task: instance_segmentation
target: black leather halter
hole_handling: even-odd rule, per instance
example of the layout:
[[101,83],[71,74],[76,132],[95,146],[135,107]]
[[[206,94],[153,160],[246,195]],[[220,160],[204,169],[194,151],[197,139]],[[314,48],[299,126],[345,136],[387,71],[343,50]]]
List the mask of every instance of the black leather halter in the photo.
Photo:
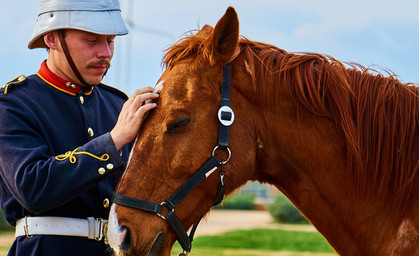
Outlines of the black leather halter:
[[[218,112],[218,118],[220,122],[219,128],[218,145],[212,150],[212,155],[195,173],[189,180],[185,183],[166,201],[159,204],[125,196],[120,194],[114,193],[112,199],[113,203],[128,207],[153,213],[155,213],[165,220],[167,220],[177,235],[179,242],[183,249],[183,255],[187,255],[191,250],[191,244],[196,229],[202,217],[193,226],[189,236],[186,232],[184,228],[175,214],[175,207],[198,185],[213,173],[219,166],[227,163],[231,156],[231,152],[228,147],[229,139],[229,127],[234,121],[234,113],[230,106],[231,71],[231,63],[227,63],[223,68],[223,82],[221,86],[221,106]],[[222,201],[224,196],[224,174],[221,170],[220,175],[221,180],[214,203],[215,206]],[[227,151],[228,155],[226,160],[220,161],[215,154],[217,150],[223,150]],[[167,208],[169,212],[165,217],[162,213],[163,207]]]

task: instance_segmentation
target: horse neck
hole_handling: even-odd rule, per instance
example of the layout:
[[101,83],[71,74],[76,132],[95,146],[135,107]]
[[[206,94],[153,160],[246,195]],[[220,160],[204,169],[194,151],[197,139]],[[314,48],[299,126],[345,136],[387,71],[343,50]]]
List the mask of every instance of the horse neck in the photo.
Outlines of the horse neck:
[[[377,255],[387,249],[381,242],[391,240],[384,230],[391,231],[396,228],[391,221],[391,213],[386,211],[380,212],[383,203],[377,202],[372,198],[361,198],[356,196],[355,184],[349,182],[347,169],[346,148],[344,141],[337,130],[335,124],[332,120],[314,115],[302,109],[292,101],[290,95],[283,94],[277,100],[268,100],[269,104],[262,104],[258,106],[259,124],[257,140],[259,150],[257,162],[260,167],[259,181],[272,183],[286,195],[326,238],[341,255]],[[380,240],[376,248],[370,245]]]

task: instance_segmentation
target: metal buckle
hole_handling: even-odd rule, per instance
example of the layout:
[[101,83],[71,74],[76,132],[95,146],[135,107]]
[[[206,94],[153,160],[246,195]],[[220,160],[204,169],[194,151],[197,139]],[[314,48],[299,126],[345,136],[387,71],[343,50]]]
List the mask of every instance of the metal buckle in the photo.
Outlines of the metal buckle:
[[105,222],[103,225],[103,240],[106,245],[110,244],[109,243],[107,235],[108,227],[108,222]]
[[29,230],[28,221],[28,216],[25,216],[25,227],[24,225],[25,236],[28,238],[33,238],[33,235],[29,235],[29,231],[28,228]]
[[97,218],[96,221],[99,221],[100,224],[99,229],[99,237],[95,237],[96,242],[97,241],[101,241],[103,239],[104,233],[104,220],[101,218]]
[[[229,126],[234,122],[235,116],[233,110],[228,106],[223,106],[219,109],[218,113],[218,117],[221,124],[225,126]],[[225,114],[229,114],[229,118],[224,118],[223,115]]]

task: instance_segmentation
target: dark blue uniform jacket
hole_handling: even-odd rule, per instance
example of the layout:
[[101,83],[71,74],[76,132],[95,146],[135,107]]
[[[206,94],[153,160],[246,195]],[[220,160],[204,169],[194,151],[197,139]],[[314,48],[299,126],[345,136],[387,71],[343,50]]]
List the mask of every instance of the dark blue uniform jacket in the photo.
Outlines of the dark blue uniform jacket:
[[[78,86],[66,88],[63,82],[48,70],[44,61],[38,74],[18,79],[1,87],[0,92],[0,188],[1,206],[8,222],[14,226],[16,221],[26,216],[56,216],[80,218],[92,217],[108,219],[109,209],[106,199],[110,199],[119,177],[122,173],[129,155],[130,145],[125,146],[121,151],[117,151],[109,133],[116,123],[118,115],[127,96],[116,89],[100,84],[85,91]],[[62,256],[68,255],[79,256],[104,255],[107,248],[104,243],[79,237],[57,236],[36,236],[29,238],[23,236],[16,239],[8,255],[33,256],[37,255]],[[83,153],[57,159],[57,156],[76,150]],[[108,160],[101,156],[109,156]]]

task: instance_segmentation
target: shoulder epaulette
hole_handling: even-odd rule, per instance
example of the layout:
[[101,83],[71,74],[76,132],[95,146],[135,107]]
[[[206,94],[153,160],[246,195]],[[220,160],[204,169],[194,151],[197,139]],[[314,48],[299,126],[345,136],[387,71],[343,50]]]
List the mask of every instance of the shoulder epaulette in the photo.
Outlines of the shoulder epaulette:
[[97,86],[100,86],[102,88],[107,90],[121,97],[126,100],[129,98],[124,92],[114,87],[113,87],[102,83]]
[[21,75],[12,80],[7,83],[0,86],[0,90],[3,94],[7,94],[10,86],[13,85],[17,85],[22,84],[26,81],[26,77],[25,75]]

